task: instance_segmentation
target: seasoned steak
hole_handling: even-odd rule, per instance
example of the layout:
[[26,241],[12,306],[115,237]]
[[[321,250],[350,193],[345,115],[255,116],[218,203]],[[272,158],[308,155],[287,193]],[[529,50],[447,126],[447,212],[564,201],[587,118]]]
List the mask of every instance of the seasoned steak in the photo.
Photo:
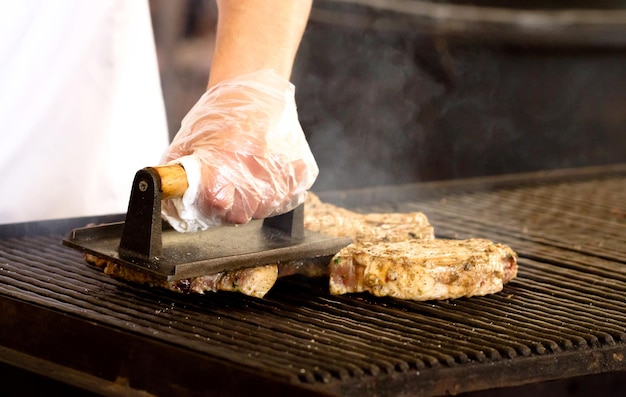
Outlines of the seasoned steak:
[[104,273],[114,277],[137,283],[163,288],[178,292],[202,294],[206,292],[226,291],[239,292],[250,296],[262,298],[273,286],[278,276],[278,268],[276,264],[227,272],[223,272],[174,281],[168,281],[137,270],[133,269],[90,255],[86,254],[85,260],[103,269]]
[[[420,212],[398,213],[370,213],[362,214],[328,203],[324,203],[314,193],[309,192],[305,201],[304,222],[304,227],[308,230],[321,233],[335,237],[350,237],[357,243],[369,242],[373,243],[405,241],[415,239],[434,239],[434,230],[426,216]],[[329,276],[329,267],[325,264],[308,260],[279,263],[279,277],[298,274],[310,277]]]
[[341,294],[366,291],[378,296],[390,296],[402,299],[422,300],[459,298],[499,292],[504,284],[517,275],[516,255],[511,248],[482,239],[456,240],[435,239],[433,228],[424,214],[420,212],[402,213],[374,213],[362,214],[321,201],[315,194],[309,193],[305,205],[304,228],[337,237],[351,236],[355,243],[342,249],[329,264],[314,260],[300,260],[235,271],[203,276],[171,282],[88,255],[86,260],[102,268],[106,274],[130,281],[182,292],[203,293],[209,291],[233,291],[256,297],[262,297],[272,288],[278,277],[299,274],[311,277],[329,277],[330,293]]
[[333,295],[366,291],[377,296],[384,296],[421,301],[425,300],[448,299],[485,295],[501,291],[504,284],[517,275],[516,254],[510,247],[477,238],[465,240],[448,240],[442,239],[416,240],[388,243],[355,243],[341,250],[330,263],[330,291]]
[[420,212],[398,213],[372,213],[362,214],[328,203],[324,203],[310,191],[305,202],[304,225],[306,229],[336,237],[350,237],[356,242],[371,242],[376,243],[385,242],[404,241],[414,239],[434,239],[434,231],[425,214]]

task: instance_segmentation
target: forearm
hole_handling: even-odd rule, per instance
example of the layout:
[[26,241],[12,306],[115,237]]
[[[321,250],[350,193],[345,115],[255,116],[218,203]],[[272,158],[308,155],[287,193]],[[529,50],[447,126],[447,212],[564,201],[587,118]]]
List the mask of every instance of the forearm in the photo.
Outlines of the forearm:
[[286,79],[290,78],[292,67],[310,12],[312,0],[217,0],[219,14],[215,47],[208,86],[210,87],[226,79],[239,75],[263,69],[273,69]]

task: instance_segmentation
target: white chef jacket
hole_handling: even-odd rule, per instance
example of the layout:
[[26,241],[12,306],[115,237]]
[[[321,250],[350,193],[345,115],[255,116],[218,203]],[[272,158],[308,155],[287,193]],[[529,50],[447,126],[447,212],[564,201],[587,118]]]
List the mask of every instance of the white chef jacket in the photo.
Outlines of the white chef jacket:
[[141,168],[157,164],[167,144],[168,134],[149,10],[147,0],[21,0],[17,1],[0,1],[0,223],[120,213],[126,212],[132,182],[135,172]]

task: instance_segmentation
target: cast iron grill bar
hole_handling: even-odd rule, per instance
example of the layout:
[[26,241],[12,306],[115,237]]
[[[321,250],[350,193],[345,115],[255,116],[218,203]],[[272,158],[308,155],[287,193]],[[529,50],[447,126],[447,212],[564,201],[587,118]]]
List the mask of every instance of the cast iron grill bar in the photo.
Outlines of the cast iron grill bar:
[[[276,311],[276,307],[273,305],[269,306],[264,303],[263,310],[258,311],[259,317],[249,317],[245,319],[249,322],[254,323],[256,318],[260,318],[269,311],[278,317],[284,317],[284,319],[289,326],[276,326],[277,322],[273,322],[269,327],[274,330],[278,330],[287,335],[300,338],[299,344],[310,342],[312,333],[316,331],[314,325],[308,322],[307,318],[298,314],[298,309],[291,308],[294,313]],[[318,342],[317,346],[320,347],[319,342],[326,342],[328,348],[337,352],[337,348],[333,346],[333,341],[323,336],[315,340]],[[344,356],[353,361],[364,357],[363,353],[354,353],[352,358],[350,352],[342,352]],[[247,313],[254,313],[254,300],[250,300],[246,305]],[[367,372],[377,374],[381,371],[375,366],[368,367],[366,364]],[[216,299],[224,299],[226,302],[230,299],[228,293],[223,296],[217,296]],[[219,312],[223,317],[233,316],[227,311]],[[381,367],[385,368],[390,368],[389,363],[381,362]],[[363,372],[355,366],[355,372]],[[305,323],[301,326],[299,322]],[[359,341],[352,341],[353,344]],[[237,318],[232,319],[237,321]],[[321,345],[322,349],[325,346]],[[351,363],[346,365],[353,365]]]
[[[615,314],[611,317],[607,317],[605,310],[590,310],[584,313],[576,311],[577,306],[570,305],[568,301],[564,300],[557,302],[553,298],[543,296],[538,294],[528,295],[520,288],[520,292],[516,293],[515,297],[524,303],[525,310],[523,314],[532,314],[534,318],[548,318],[556,324],[560,321],[562,324],[567,323],[579,330],[590,330],[589,326],[592,325],[603,328],[608,332],[615,331],[619,339],[626,337],[624,324],[619,322],[619,314]],[[493,308],[494,311],[498,311],[502,316],[506,317],[519,314],[511,314],[500,306],[498,302],[488,299],[481,301],[481,305],[487,305]],[[558,303],[558,309],[554,309],[554,303]],[[598,331],[605,335],[611,335],[602,331]]]
[[[447,209],[443,211],[438,208],[430,208],[426,205],[420,206],[412,206],[413,210],[419,209],[431,217],[436,229],[440,223],[439,219],[450,217],[455,218],[437,232],[441,235],[443,230],[451,229],[457,233],[467,231],[466,235],[476,236],[478,232],[482,237],[486,234],[501,239],[505,237],[512,237],[507,241],[513,241],[518,245],[526,241],[532,241],[556,248],[584,253],[599,258],[606,259],[610,261],[624,263],[625,253],[619,250],[606,251],[596,245],[586,244],[578,238],[578,234],[583,233],[590,235],[602,236],[603,241],[608,241],[607,245],[618,248],[623,241],[623,237],[616,234],[614,240],[607,240],[611,236],[600,229],[586,228],[583,232],[579,227],[576,235],[570,232],[565,231],[569,226],[563,225],[564,231],[558,236],[554,234],[549,238],[544,237],[548,232],[539,232],[524,231],[522,227],[516,230],[497,224],[497,231],[494,231],[494,224],[481,219],[489,215],[485,212],[469,213],[473,215],[464,215],[471,206],[467,203],[460,203],[463,213],[454,212]],[[471,226],[467,226],[468,222]]]
[[[141,312],[137,310],[127,309],[126,306],[127,301],[125,296],[114,303],[104,302],[98,302],[98,306],[94,307],[85,306],[85,310],[93,308],[98,309],[99,313],[111,317],[121,317],[122,320],[132,324],[145,325],[149,333],[154,323],[166,327],[170,325],[167,319],[162,319],[162,316],[151,317],[148,321],[143,321],[144,318],[154,313],[159,314],[167,311],[168,307],[162,307],[154,308],[154,301],[149,299],[140,302],[139,307],[149,309]],[[51,291],[55,292],[61,303],[76,304],[82,303],[81,295],[77,296],[72,289],[72,285],[66,281],[72,279],[72,274],[65,274],[55,283],[51,285]],[[221,327],[214,327],[213,331],[217,337],[213,337],[214,340],[221,341],[227,346],[231,346],[233,334],[237,332],[237,328],[229,328],[227,323]],[[27,289],[29,281],[37,278],[37,274],[25,271],[26,276],[20,286]],[[251,338],[247,337],[240,340],[245,343],[244,348],[254,348],[255,344],[247,344]],[[281,360],[285,351],[281,349],[271,352],[272,354],[281,353],[276,356],[276,360]],[[65,291],[68,291],[69,295],[77,299],[72,300],[66,300]],[[263,342],[260,346],[262,348],[270,342],[266,340],[256,341],[257,342]],[[293,363],[293,361],[286,361],[285,364]],[[132,296],[128,296],[129,300],[133,300]],[[40,276],[46,277],[47,272]],[[110,282],[111,278],[105,276]],[[7,283],[13,280],[7,279]],[[181,323],[180,318],[176,322]],[[196,328],[200,328],[196,325],[192,326]],[[33,290],[38,287],[32,286]]]
[[[530,349],[531,353],[538,354],[544,354],[550,351],[554,352],[559,350],[558,342],[549,337],[554,335],[552,334],[540,333],[535,331],[524,322],[506,321],[501,321],[495,322],[486,313],[482,313],[478,316],[472,318],[473,313],[464,307],[457,304],[456,310],[439,315],[442,320],[446,320],[457,325],[462,324],[470,329],[476,338],[482,340],[483,335],[496,335],[507,339],[511,342],[516,343],[520,346],[524,346],[519,355],[524,356],[529,356],[527,349]],[[431,315],[438,315],[442,306],[438,304],[434,304],[430,307],[420,307],[420,310],[424,311]],[[407,302],[403,307],[412,307],[411,303]]]
[[[441,340],[448,342],[456,341],[456,350],[442,350],[440,345],[430,347],[435,354],[443,352],[453,356],[457,356],[455,362],[465,363],[471,360],[481,362],[489,360],[484,352],[480,350],[481,346],[469,343],[465,341],[460,341],[453,336],[447,334],[441,334],[442,329],[428,323],[428,318],[424,317],[420,318],[420,329],[416,329],[409,326],[402,326],[397,318],[391,318],[381,309],[376,319],[368,318],[368,322],[377,323],[386,328],[387,333],[392,337],[386,337],[386,342],[392,342],[396,339],[403,344],[403,349],[413,340],[408,336],[413,336],[416,338],[426,338],[438,332]],[[342,317],[353,318],[355,323],[359,324],[358,309],[349,312],[334,304],[335,302],[326,299],[326,303],[321,303],[311,309],[312,314],[323,310],[328,313],[332,313]],[[489,359],[497,359],[501,358],[497,350],[491,349],[486,349],[490,355]],[[394,334],[390,331],[398,331]]]
[[[361,362],[364,369],[369,367],[368,374],[380,374],[382,368],[386,373],[399,372],[405,372],[412,368],[424,368],[425,364],[408,355],[397,346],[396,342],[381,335],[380,339],[386,339],[386,348],[376,345],[367,344],[363,342],[363,335],[353,329],[359,325],[348,319],[325,318],[323,314],[315,313],[303,307],[299,307],[296,312],[301,321],[305,318],[308,319],[300,324],[290,321],[289,325],[295,328],[301,333],[307,336],[316,348],[320,343],[329,346],[340,346],[347,342],[352,344],[357,348],[361,349],[356,362]],[[334,328],[344,336],[341,340],[323,335],[322,330]],[[339,349],[338,354],[346,354],[345,350]],[[287,315],[286,319],[292,319],[294,316]],[[373,365],[366,364],[369,361],[374,361]],[[256,309],[262,311],[263,307]],[[288,333],[288,330],[280,330]],[[310,317],[315,314],[315,317]]]
[[[150,337],[159,337],[168,339],[166,334],[160,331],[156,331],[155,327],[161,330],[167,326],[158,320],[147,324],[141,319],[146,315],[137,314],[134,316],[128,316],[122,315],[116,316],[114,312],[103,311],[95,315],[93,319],[97,319],[106,323],[117,323],[122,322],[122,326],[132,326],[132,331],[140,333]],[[223,341],[219,336],[221,333],[217,332],[211,338],[212,342],[211,347],[208,352],[225,360],[232,359],[233,355],[233,350],[239,350],[242,355],[249,351],[245,346],[243,348],[237,344],[233,344],[233,338],[229,335],[224,335]],[[315,380],[311,374],[304,372],[294,374],[293,371],[283,370],[282,367],[288,367],[293,365],[297,361],[283,356],[284,350],[278,357],[274,357],[274,364],[276,371],[271,371],[288,378],[296,382],[314,382]],[[207,350],[199,334],[193,333],[197,340],[187,338],[184,345],[189,348],[193,348],[199,351],[203,351]],[[33,302],[46,304],[59,309],[64,309],[68,302],[59,302],[53,299],[45,298],[33,299]],[[16,292],[16,295],[24,289],[28,288],[27,282],[17,282],[13,285],[18,288],[6,288],[10,292]],[[266,370],[268,366],[250,359],[249,365],[260,370]],[[12,280],[8,278],[0,277],[0,281],[7,283]],[[256,350],[257,346],[246,346],[251,349]],[[81,309],[74,314],[81,314]],[[221,346],[227,347],[224,351]],[[88,311],[88,307],[83,309]],[[224,328],[220,330],[224,333]],[[158,308],[155,312],[159,312]],[[217,346],[215,342],[219,343]]]
[[[313,339],[317,341],[326,341],[332,344],[343,345],[339,339],[346,340],[350,334],[345,333],[345,324],[347,320],[339,317],[333,320],[335,324],[325,319],[319,320],[319,325],[317,319],[313,317],[301,307],[287,306],[285,311],[280,311],[289,322],[290,329],[281,331],[288,333],[294,333],[298,332],[308,339]],[[279,301],[273,301],[269,309],[265,301],[259,304],[259,312],[262,316],[267,311],[274,313],[283,304]],[[324,336],[321,332],[328,333],[329,330],[336,329],[341,338],[328,339],[328,335]],[[350,343],[356,343],[355,346],[364,349],[361,351],[367,351],[368,345],[360,343],[357,338]],[[259,302],[251,301],[248,307],[249,310],[255,310],[254,306]],[[384,364],[383,367],[390,367],[390,364]],[[318,312],[317,317],[321,317]],[[289,298],[293,298],[292,294]]]
[[[621,342],[626,342],[626,329],[616,321],[617,316],[610,318],[599,318],[599,316],[591,316],[587,313],[581,314],[575,310],[581,308],[576,306],[572,310],[564,304],[558,308],[561,310],[550,310],[545,307],[546,303],[555,303],[546,300],[542,300],[540,296],[536,294],[529,297],[523,294],[518,294],[516,298],[523,302],[526,308],[525,313],[533,313],[537,316],[541,316],[542,312],[544,316],[553,318],[553,321],[561,321],[561,324],[567,324],[571,329],[576,331],[583,335],[590,334],[600,339],[601,344],[606,344],[613,345],[617,339]],[[566,317],[563,312],[568,314]]]
[[50,234],[0,239],[0,296],[12,297],[102,325],[163,342],[249,368],[289,382],[334,393],[358,382],[378,382],[378,378],[414,380],[415,370],[427,377],[491,363],[496,369],[508,362],[619,346],[626,341],[626,269],[625,219],[626,185],[624,178],[614,177],[512,185],[492,191],[456,192],[441,199],[434,193],[429,199],[395,202],[356,209],[364,211],[424,211],[440,236],[457,238],[484,237],[511,245],[520,255],[520,273],[500,294],[438,302],[410,302],[364,295],[330,296],[324,281],[293,277],[280,280],[265,300],[259,300],[232,293],[185,295],[119,281],[86,264],[79,254],[59,245],[63,235]]
[[[577,241],[580,246],[579,250],[583,249],[599,257],[604,257],[608,255],[608,259],[624,262],[626,258],[624,250],[624,218],[616,214],[622,213],[623,200],[626,195],[626,182],[607,192],[603,191],[604,185],[597,181],[588,183],[588,195],[597,199],[602,191],[602,198],[610,198],[610,204],[602,205],[587,201],[579,202],[575,194],[554,194],[559,189],[548,189],[544,187],[524,187],[504,189],[496,195],[485,192],[474,192],[462,195],[453,195],[446,197],[444,204],[434,202],[408,203],[415,210],[426,211],[429,207],[436,211],[444,211],[446,222],[462,219],[476,226],[492,229],[496,224],[500,232],[510,234],[521,239],[533,239],[566,249],[572,249],[572,241]],[[603,245],[599,248],[580,240],[586,236],[601,237]],[[561,184],[560,188],[567,187],[576,192],[576,187],[569,184]],[[452,212],[449,208],[456,209],[462,208],[462,211]],[[590,214],[588,209],[599,209]],[[584,216],[578,213],[585,212]]]
[[[496,321],[504,317],[508,321],[523,322],[527,322],[527,328],[536,332],[535,337],[539,337],[546,329],[550,329],[554,335],[561,338],[560,349],[568,350],[574,347],[583,348],[587,346],[599,346],[598,338],[594,335],[587,333],[588,328],[583,331],[577,326],[576,321],[569,320],[567,328],[564,322],[558,318],[551,318],[545,322],[546,314],[540,315],[529,310],[525,310],[524,314],[503,312],[500,310],[491,308],[489,311],[489,318]],[[480,304],[472,303],[468,303],[464,308],[471,309],[477,312],[489,307],[488,303],[481,301]]]
[[[441,237],[466,238],[478,235],[514,245],[517,251],[528,257],[536,257],[543,261],[553,257],[555,262],[563,262],[563,258],[570,258],[576,255],[583,257],[587,254],[587,262],[593,260],[593,267],[586,267],[585,271],[597,274],[606,268],[607,275],[626,281],[626,276],[621,272],[615,272],[615,268],[620,268],[626,255],[624,248],[626,241],[623,231],[620,240],[616,239],[614,244],[622,249],[612,257],[603,254],[597,255],[586,250],[582,250],[582,246],[572,244],[573,239],[568,234],[569,239],[563,239],[557,243],[551,243],[540,236],[527,232],[518,232],[514,230],[509,230],[499,225],[494,229],[493,225],[502,219],[499,215],[495,216],[488,211],[482,212],[475,217],[465,215],[467,203],[458,204],[465,207],[461,212],[448,208],[448,203],[444,206],[437,203],[428,202],[420,205],[412,204],[398,205],[397,210],[412,211],[421,210],[428,215]],[[589,233],[601,236],[602,230],[590,230]]]
[[[367,339],[374,338],[370,342],[377,341],[376,345],[361,343],[361,347],[367,352],[371,350],[376,352],[383,351],[397,359],[411,360],[405,356],[407,339],[404,335],[398,334],[382,327],[374,330],[369,326],[378,322],[370,318],[354,315],[354,314],[342,321],[343,324],[338,323],[336,319],[342,317],[323,314],[319,316],[321,321],[328,325],[334,322],[333,326],[339,329],[342,333],[355,336],[357,338]],[[437,366],[442,363],[448,366],[453,366],[457,363],[464,363],[468,362],[468,358],[464,351],[441,348],[437,349],[432,346],[424,346],[421,350],[427,357],[431,357],[430,366]],[[418,367],[409,365],[409,361],[394,364],[404,372],[413,367]],[[311,314],[317,313],[312,309],[307,311]]]
[[[61,291],[71,287],[66,281],[68,276],[69,275],[62,275],[58,281],[59,286],[61,287]],[[130,311],[127,320],[132,320],[137,314],[135,311]],[[111,313],[115,313],[118,307],[115,303],[111,308],[111,312],[104,314],[110,315]],[[374,369],[369,369],[368,373],[369,372],[376,374],[380,371]],[[236,333],[237,330],[230,329],[226,329],[227,333]],[[30,279],[35,275],[31,274],[27,274],[26,280]],[[389,363],[384,363],[380,365],[385,367],[390,367]],[[263,342],[266,344],[269,342],[266,340],[264,341],[256,341],[259,342]],[[228,315],[227,311],[226,313],[220,313],[223,315]],[[346,377],[342,375],[339,377],[343,378]],[[51,274],[46,271],[45,274]],[[123,298],[120,303],[124,302]],[[363,346],[364,350],[367,346]],[[161,309],[156,309],[157,312]],[[150,303],[149,299],[147,303]]]
[[[63,286],[66,287],[67,287],[67,285]],[[50,274],[49,272],[48,274]],[[64,275],[63,277],[65,277]]]
[[[399,324],[399,320],[391,315],[386,317],[390,320],[386,327],[396,329],[404,335],[411,334],[415,334],[416,338],[423,338],[426,330],[426,338],[438,335],[436,350],[441,350],[441,342],[453,342],[460,349],[460,345],[471,347],[466,350],[468,356],[472,356],[472,360],[481,362],[486,360],[484,352],[476,349],[487,350],[490,355],[489,360],[497,360],[501,358],[500,352],[492,347],[476,344],[467,340],[454,339],[455,336],[464,338],[470,332],[475,332],[475,328],[468,330],[465,324],[449,324],[438,321],[433,321],[427,316],[412,316],[408,317],[413,324],[420,323],[420,332],[416,334],[416,330],[409,325],[403,326]],[[503,351],[503,355],[512,358],[518,355],[513,348],[507,346],[503,348],[499,346]],[[505,339],[490,338],[488,335],[482,334],[480,339],[492,341],[492,343],[505,344]],[[338,314],[344,316],[353,316],[357,309],[349,311],[338,309]],[[530,349],[525,345],[515,346],[520,349],[523,355],[530,355]],[[326,310],[337,302],[333,300],[327,299],[323,306]],[[386,309],[378,306],[377,310],[381,315],[385,313]],[[440,334],[444,329],[447,334]],[[368,302],[373,306],[376,302]],[[395,320],[392,324],[391,319]]]
[[[140,312],[136,310],[130,310],[125,308],[126,299],[122,298],[118,302],[114,303],[102,302],[103,307],[97,307],[99,313],[107,316],[114,317],[119,316],[122,320],[139,325],[145,325],[149,331],[155,323],[164,327],[170,326],[167,319],[161,318],[164,316],[158,316],[151,318],[146,322],[142,321],[146,316],[152,314],[153,309],[155,314],[159,314],[167,311],[168,307],[150,308],[149,311]],[[212,340],[217,341],[222,341],[225,346],[232,346],[232,341],[238,332],[237,326],[231,327],[229,322],[224,322],[221,327],[208,327],[204,324],[201,326],[193,325],[195,333],[199,338],[201,337],[199,333],[202,328],[207,328],[206,331],[213,332]],[[79,295],[76,300],[70,301],[65,298],[63,292],[67,290],[71,295],[75,295],[72,290],[72,285],[65,281],[71,278],[72,274],[67,274],[51,286],[51,290],[58,293],[58,297],[65,303],[81,303],[81,298]],[[244,338],[237,340],[237,345],[244,343],[243,349],[265,349],[272,340],[257,340],[250,342],[252,333],[249,329]],[[282,360],[285,350],[283,345],[268,354],[268,356],[274,356],[277,361],[281,361],[285,365],[301,360]],[[36,278],[37,275],[27,271],[23,283],[19,286],[26,287],[29,280]],[[149,307],[154,304],[149,298],[140,303],[139,307]],[[341,378],[347,377],[342,374],[340,369],[336,369]],[[320,364],[316,362],[308,365]],[[287,340],[292,342],[293,338]],[[260,343],[257,348],[256,343]],[[249,324],[244,323],[245,327]],[[176,322],[180,323],[181,319]]]

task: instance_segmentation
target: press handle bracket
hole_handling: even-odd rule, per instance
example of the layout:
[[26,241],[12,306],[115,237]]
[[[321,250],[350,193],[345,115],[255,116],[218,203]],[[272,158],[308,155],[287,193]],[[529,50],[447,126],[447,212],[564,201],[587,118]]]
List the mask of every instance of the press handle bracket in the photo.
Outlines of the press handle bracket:
[[[162,229],[163,223],[161,216],[162,200],[170,198],[182,197],[188,186],[185,170],[179,163],[171,165],[143,168],[136,173],[133,183],[126,217],[118,250],[119,254],[129,259],[136,258],[143,260],[156,261],[163,255]],[[263,220],[263,227],[281,231],[293,239],[304,239],[304,204],[289,212]]]

